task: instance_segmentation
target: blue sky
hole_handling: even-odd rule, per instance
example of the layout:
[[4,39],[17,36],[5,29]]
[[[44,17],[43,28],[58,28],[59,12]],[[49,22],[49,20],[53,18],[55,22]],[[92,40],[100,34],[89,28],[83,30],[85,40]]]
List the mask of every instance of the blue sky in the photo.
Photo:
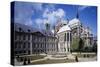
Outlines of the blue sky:
[[51,27],[51,28],[55,25],[56,25],[59,18],[63,20],[67,21],[68,18],[70,20],[76,17],[77,11],[78,9],[79,14],[79,18],[83,25],[85,26],[89,26],[91,29],[94,35],[98,34],[97,33],[97,7],[93,6],[84,6],[80,5],[82,6],[77,5],[73,5],[61,4],[54,4],[40,3],[24,2],[15,2],[15,10],[14,14],[15,12],[14,16],[15,14],[14,20],[15,18],[15,23],[19,23],[27,25],[33,27],[41,29],[45,29],[45,24],[46,22],[50,23]]

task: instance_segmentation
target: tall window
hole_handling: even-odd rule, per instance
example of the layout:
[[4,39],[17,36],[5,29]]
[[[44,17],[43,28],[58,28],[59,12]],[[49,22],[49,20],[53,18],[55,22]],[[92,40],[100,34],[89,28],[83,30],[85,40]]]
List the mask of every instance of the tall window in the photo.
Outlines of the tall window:
[[30,35],[28,35],[28,40],[30,40]]
[[24,43],[23,46],[23,48],[26,48],[26,43]]
[[15,43],[15,50],[17,47],[17,43]]
[[23,36],[23,40],[25,40],[26,36],[24,34]]
[[67,33],[67,41],[69,41],[69,33]]
[[30,43],[28,43],[28,48],[30,48]]
[[64,41],[66,41],[66,32],[64,36]]
[[19,34],[19,40],[21,40],[21,34]]
[[41,43],[41,48],[43,48],[43,45]]
[[21,48],[21,43],[19,46],[18,44],[18,48]]
[[37,45],[33,43],[33,48],[37,47],[35,46]]
[[17,40],[17,34],[15,34],[15,40]]
[[72,36],[70,32],[70,41],[72,41]]
[[[30,34],[28,36],[28,40],[30,40]],[[26,30],[30,33],[30,30],[31,29]]]

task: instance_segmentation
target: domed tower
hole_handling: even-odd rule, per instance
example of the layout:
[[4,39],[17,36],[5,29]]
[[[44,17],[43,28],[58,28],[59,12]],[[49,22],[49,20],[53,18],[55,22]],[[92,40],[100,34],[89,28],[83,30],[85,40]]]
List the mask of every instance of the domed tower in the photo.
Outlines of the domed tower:
[[50,31],[50,25],[48,19],[45,24],[46,30],[46,31]]
[[61,27],[63,27],[63,26],[68,24],[68,19],[66,20],[58,19],[57,23],[55,27],[56,33],[58,32]]

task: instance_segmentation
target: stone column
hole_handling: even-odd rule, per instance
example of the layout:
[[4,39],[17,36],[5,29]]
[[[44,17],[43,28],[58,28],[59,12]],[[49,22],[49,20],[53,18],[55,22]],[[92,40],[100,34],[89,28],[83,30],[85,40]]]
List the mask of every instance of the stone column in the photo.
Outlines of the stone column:
[[32,54],[32,35],[30,33],[30,54]]
[[69,41],[68,45],[69,51],[70,53],[70,35],[71,37],[70,32],[69,30]]
[[67,35],[68,31],[66,34],[66,43],[65,41],[66,52],[68,52],[68,42],[67,38],[68,36]]
[[79,28],[79,24],[78,26],[78,37],[80,33],[79,30],[80,32]]
[[[62,37],[59,37],[58,40],[59,40],[58,43],[58,51],[61,52],[61,46],[60,42],[61,44],[60,38]],[[60,36],[60,35],[61,34],[57,35]]]

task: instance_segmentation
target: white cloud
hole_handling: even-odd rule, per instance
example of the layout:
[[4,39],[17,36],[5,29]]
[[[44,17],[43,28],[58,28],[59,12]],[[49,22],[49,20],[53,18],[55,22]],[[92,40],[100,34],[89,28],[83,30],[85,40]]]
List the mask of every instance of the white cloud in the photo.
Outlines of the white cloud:
[[38,27],[37,28],[41,29],[45,29],[45,22],[48,20],[44,19],[38,18],[36,20],[35,18],[35,23],[36,23]]
[[48,8],[47,7],[44,11],[43,16],[44,18],[48,18],[48,17],[50,13]]
[[[33,3],[35,4],[31,3],[27,3],[17,2],[15,5],[15,22],[18,23],[19,23],[31,26],[34,25],[38,26],[38,28],[44,27],[42,28],[46,27],[44,26],[45,24],[46,21],[47,23],[47,19],[51,26],[52,26],[57,22],[58,18],[59,18],[63,19],[65,15],[66,14],[64,10],[60,8],[59,9],[55,9],[55,6],[51,4],[49,5],[45,5],[47,6],[43,8],[43,4],[39,3]],[[34,16],[38,15],[38,12],[43,16],[41,17],[40,15],[36,17]],[[36,11],[37,13],[35,13]]]
[[65,16],[65,11],[64,10],[60,8],[56,10],[51,12],[49,9],[50,8],[46,8],[44,11],[43,16],[43,18],[49,19],[48,20],[51,25],[54,25],[60,17],[62,20]]
[[85,9],[89,7],[87,6],[81,6],[77,9],[80,11],[84,10]]
[[25,25],[32,26],[33,23],[31,19],[30,19],[26,21],[25,24]]
[[15,20],[16,23],[27,24],[28,26],[28,21],[30,26],[31,24],[31,20],[30,20],[32,15],[34,15],[34,9],[33,9],[31,4],[30,3],[22,2],[16,2],[15,5],[15,10],[14,14],[15,12],[14,16]]
[[49,4],[44,7],[47,8],[48,8],[50,12],[54,11],[56,6],[53,4]]
[[34,21],[38,24],[44,23],[43,22],[43,20],[39,18]]
[[65,11],[62,9],[61,8],[56,10],[57,11],[54,11],[50,12],[48,8],[46,8],[43,14],[43,17],[46,18],[50,17],[51,15],[55,17],[62,18],[65,16]]
[[64,17],[65,15],[65,13],[63,9],[58,9],[55,13],[56,16],[60,18]]
[[33,5],[33,9],[40,11],[42,11],[43,10],[42,3],[34,3]]
[[32,4],[34,3],[21,2],[16,2],[15,5],[15,13],[14,11],[15,15],[14,19],[15,17],[15,22],[18,23],[24,24],[27,25],[32,25],[32,21],[33,22],[31,18],[34,14],[35,16],[35,11],[39,11],[37,12],[42,11],[43,8],[41,3],[36,3]]

